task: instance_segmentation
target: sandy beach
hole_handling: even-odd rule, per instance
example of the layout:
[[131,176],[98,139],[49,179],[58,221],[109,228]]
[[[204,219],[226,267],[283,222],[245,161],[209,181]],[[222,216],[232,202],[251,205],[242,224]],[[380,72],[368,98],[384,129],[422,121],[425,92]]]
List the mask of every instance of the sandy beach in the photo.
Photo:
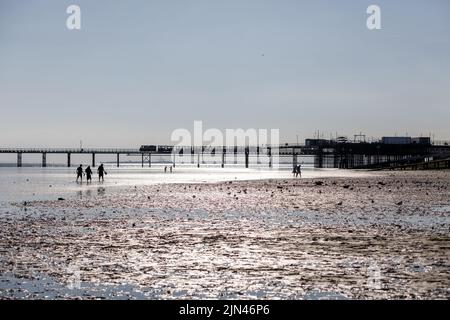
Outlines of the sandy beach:
[[233,299],[423,299],[450,299],[450,171],[428,172],[380,172],[370,176],[350,178],[329,177],[317,179],[286,179],[190,184],[186,183],[127,186],[114,193],[109,193],[100,187],[92,196],[48,201],[17,202],[3,209],[0,219],[0,298],[120,298],[144,298],[165,299],[184,298]]

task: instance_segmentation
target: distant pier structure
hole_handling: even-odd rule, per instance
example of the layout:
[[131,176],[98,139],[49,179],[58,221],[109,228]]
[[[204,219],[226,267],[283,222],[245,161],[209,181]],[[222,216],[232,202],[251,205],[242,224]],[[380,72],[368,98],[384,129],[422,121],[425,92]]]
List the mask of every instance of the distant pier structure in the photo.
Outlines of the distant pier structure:
[[0,148],[0,154],[17,154],[17,167],[23,166],[23,154],[42,154],[42,167],[47,167],[47,155],[52,154],[65,154],[67,158],[67,166],[71,167],[71,156],[77,154],[90,154],[92,161],[91,166],[96,167],[96,155],[101,154],[116,155],[116,166],[119,167],[121,156],[140,156],[142,167],[152,165],[152,155],[161,155],[170,156],[172,166],[176,165],[177,156],[184,155],[183,159],[190,159],[191,164],[196,164],[198,168],[204,162],[204,156],[210,154],[216,155],[222,169],[226,166],[227,156],[232,156],[232,164],[237,164],[238,155],[244,158],[244,164],[247,169],[251,166],[249,159],[253,156],[256,160],[256,164],[261,164],[264,157],[268,166],[272,167],[273,157],[277,156],[281,159],[291,159],[293,167],[297,164],[299,156],[308,156],[313,157],[314,168],[366,169],[405,168],[450,168],[450,145],[445,142],[432,144],[429,137],[384,137],[380,140],[373,142],[366,142],[364,135],[357,135],[352,142],[342,136],[334,140],[316,139],[306,139],[304,144],[288,144],[267,146],[263,147],[257,146],[190,146],[181,147],[162,145],[144,145],[137,149],[115,148],[11,148]]
[[116,155],[116,163],[118,168],[120,164],[120,155],[141,155],[144,162],[144,154],[137,149],[114,149],[94,148],[88,149],[78,148],[80,149],[72,148],[5,148],[0,148],[0,154],[13,153],[17,154],[17,167],[22,167],[24,154],[42,154],[42,167],[47,167],[47,154],[65,154],[67,157],[67,166],[70,167],[71,165],[71,156],[75,154],[90,154],[92,157],[92,161],[91,166],[94,167],[96,166],[96,154],[103,154]]
[[[372,142],[365,142],[365,135],[355,135],[355,139],[351,141],[343,137],[339,137],[335,140],[317,139],[306,139],[304,145],[294,148],[292,152],[303,155],[314,155],[314,167],[319,168],[363,169],[383,169],[436,160],[444,160],[450,158],[450,147],[447,142],[433,143],[432,145],[430,137],[384,137],[380,140]],[[444,164],[449,165],[447,160]],[[430,169],[433,168],[430,164]]]

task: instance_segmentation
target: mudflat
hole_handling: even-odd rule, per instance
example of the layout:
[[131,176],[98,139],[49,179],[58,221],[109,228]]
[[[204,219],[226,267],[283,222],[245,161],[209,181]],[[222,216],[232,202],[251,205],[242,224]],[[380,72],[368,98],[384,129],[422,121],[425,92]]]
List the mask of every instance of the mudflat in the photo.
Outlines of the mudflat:
[[367,177],[241,181],[201,184],[162,184],[125,187],[113,194],[99,192],[91,197],[14,204],[0,214],[0,298],[148,298],[165,299],[184,298],[345,299],[449,299],[450,292],[450,171],[428,171],[424,172],[382,172]]

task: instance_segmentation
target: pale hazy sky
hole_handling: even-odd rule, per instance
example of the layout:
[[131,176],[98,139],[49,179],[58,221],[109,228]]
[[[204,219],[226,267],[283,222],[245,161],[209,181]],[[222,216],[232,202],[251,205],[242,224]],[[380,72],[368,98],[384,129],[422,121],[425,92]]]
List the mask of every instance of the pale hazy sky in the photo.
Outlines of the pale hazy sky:
[[[32,1],[0,0],[0,146],[78,146],[80,139],[85,146],[119,146],[133,147],[146,143],[170,143],[170,133],[177,128],[192,129],[194,120],[203,120],[206,128],[280,128],[282,141],[295,141],[297,134],[302,139],[313,134],[316,130],[351,135],[361,131],[369,136],[435,133],[436,139],[450,139],[450,0],[398,1],[365,0],[343,1],[188,0],[172,1],[88,1],[76,0]],[[382,30],[370,31],[366,28],[366,7],[377,3],[382,9]],[[66,28],[66,7],[74,3],[81,7],[81,31],[71,31]]]

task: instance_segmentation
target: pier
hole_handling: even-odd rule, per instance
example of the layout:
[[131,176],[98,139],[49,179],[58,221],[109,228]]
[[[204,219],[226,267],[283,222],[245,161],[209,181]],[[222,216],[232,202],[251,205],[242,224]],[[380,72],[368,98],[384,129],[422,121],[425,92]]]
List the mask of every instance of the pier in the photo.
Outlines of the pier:
[[[212,147],[208,146],[188,147],[175,147],[171,146],[162,151],[155,150],[149,151],[139,149],[123,148],[87,148],[89,149],[80,148],[0,148],[0,154],[17,154],[17,167],[23,167],[23,156],[27,154],[41,154],[42,158],[41,167],[47,167],[47,155],[54,154],[65,154],[67,158],[67,167],[71,167],[71,156],[77,154],[86,154],[91,155],[92,161],[91,166],[96,168],[96,155],[101,154],[112,155],[116,155],[116,166],[119,167],[121,156],[140,156],[142,168],[148,164],[148,168],[152,166],[152,155],[171,156],[173,166],[176,166],[176,155],[191,154],[191,163],[194,164],[195,157],[198,168],[204,163],[203,156],[207,154],[214,154],[217,152],[222,152],[221,161],[221,167],[224,168],[226,163],[226,155],[231,154],[235,155],[234,164],[237,164],[237,155],[245,155],[245,167],[249,168],[249,158],[251,154],[255,154],[259,158],[261,153],[260,151],[261,147],[239,147],[235,146],[231,147]],[[267,155],[270,159],[272,156],[271,151]]]
[[[273,157],[287,158],[292,159],[292,166],[297,165],[299,156],[310,156],[314,158],[314,168],[368,169],[384,169],[403,166],[405,168],[412,167],[416,164],[423,163],[430,161],[446,159],[450,157],[450,148],[449,144],[437,145],[429,143],[418,143],[392,144],[380,142],[369,143],[363,142],[339,142],[332,140],[306,139],[305,144],[287,144],[261,147],[257,146],[223,146],[219,147],[207,146],[192,146],[186,147],[166,146],[162,149],[146,150],[142,148],[55,148],[0,148],[0,154],[17,154],[17,167],[23,167],[23,156],[27,154],[42,154],[42,167],[46,167],[49,154],[65,154],[67,158],[67,167],[71,167],[71,156],[77,154],[90,154],[92,159],[91,166],[96,168],[96,155],[101,154],[116,155],[116,166],[119,167],[121,156],[140,156],[142,167],[152,165],[152,156],[159,155],[169,156],[174,167],[178,156],[190,156],[190,164],[196,164],[199,168],[204,162],[203,155],[215,155],[221,152],[220,163],[223,169],[226,165],[227,155],[234,156],[233,163],[237,164],[238,155],[244,156],[244,167],[250,168],[249,157],[255,157],[258,165],[265,156],[269,167],[273,166]],[[447,160],[441,163],[438,168],[449,164]],[[421,164],[420,168],[428,166]]]
[[42,167],[47,167],[47,155],[52,154],[65,154],[67,157],[67,167],[71,167],[71,156],[74,154],[90,154],[92,157],[91,167],[96,167],[96,154],[103,154],[116,155],[117,159],[116,164],[118,168],[120,165],[120,155],[138,155],[142,154],[144,160],[144,154],[137,149],[122,149],[116,148],[112,149],[98,148],[83,149],[59,148],[0,148],[0,154],[17,154],[17,167],[22,167],[23,163],[23,154],[42,154]]

